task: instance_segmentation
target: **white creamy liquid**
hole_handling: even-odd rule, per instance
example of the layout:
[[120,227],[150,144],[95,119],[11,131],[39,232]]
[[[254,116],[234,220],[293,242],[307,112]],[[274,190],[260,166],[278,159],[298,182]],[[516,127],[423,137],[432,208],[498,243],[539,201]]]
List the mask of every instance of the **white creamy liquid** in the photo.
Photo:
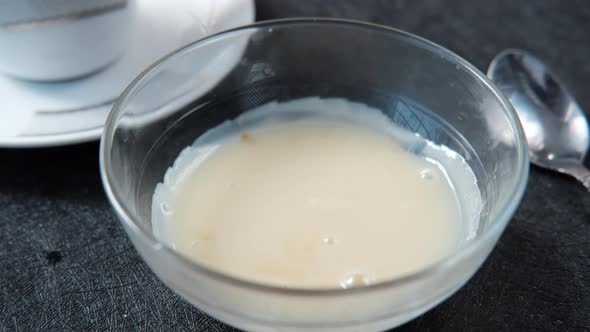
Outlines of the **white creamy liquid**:
[[[285,103],[269,103],[211,130],[182,152],[156,189],[153,197],[152,222],[155,235],[186,256],[211,268],[239,278],[287,287],[353,287],[390,279],[418,270],[444,257],[474,233],[479,216],[481,200],[473,172],[458,154],[445,147],[437,146],[398,127],[376,109],[339,99],[306,98]],[[422,144],[421,156],[408,151],[410,144]]]

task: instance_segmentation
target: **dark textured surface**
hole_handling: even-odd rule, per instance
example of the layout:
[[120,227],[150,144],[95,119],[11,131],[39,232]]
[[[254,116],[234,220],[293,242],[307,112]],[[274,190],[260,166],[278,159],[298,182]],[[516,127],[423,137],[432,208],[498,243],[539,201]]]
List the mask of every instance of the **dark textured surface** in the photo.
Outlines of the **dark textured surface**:
[[[0,331],[231,331],[228,327],[205,316],[169,291],[148,269],[135,252],[111,210],[102,191],[98,172],[97,143],[71,147],[37,150],[0,150]],[[421,317],[403,326],[399,330],[463,331],[477,329],[511,331],[536,330],[577,331],[590,329],[590,194],[569,178],[533,168],[524,200],[493,253],[475,277],[457,294]],[[579,99],[583,108],[590,111],[590,2],[585,0],[493,1],[422,1],[266,0],[257,2],[258,19],[298,16],[328,16],[360,19],[397,27],[423,36],[447,47],[461,55],[484,70],[496,52],[508,47],[518,47],[533,51],[553,66]]]

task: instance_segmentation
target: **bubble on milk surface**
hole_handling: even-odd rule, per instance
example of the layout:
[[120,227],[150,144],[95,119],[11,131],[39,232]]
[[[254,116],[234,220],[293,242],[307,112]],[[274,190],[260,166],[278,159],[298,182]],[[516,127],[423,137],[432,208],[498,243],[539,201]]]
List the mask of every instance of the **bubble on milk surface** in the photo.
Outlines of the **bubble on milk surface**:
[[422,169],[420,172],[420,177],[425,180],[432,180],[434,177],[434,173],[432,170],[428,169]]
[[335,245],[337,242],[335,238],[330,236],[329,236],[322,238],[322,243],[326,245]]
[[162,213],[166,215],[170,215],[173,214],[173,210],[171,206],[166,202],[162,202],[160,205],[160,209]]
[[341,287],[346,289],[349,288],[366,286],[372,283],[371,280],[367,274],[358,272],[354,272],[356,273],[352,273],[345,275],[343,279],[341,279],[340,283]]

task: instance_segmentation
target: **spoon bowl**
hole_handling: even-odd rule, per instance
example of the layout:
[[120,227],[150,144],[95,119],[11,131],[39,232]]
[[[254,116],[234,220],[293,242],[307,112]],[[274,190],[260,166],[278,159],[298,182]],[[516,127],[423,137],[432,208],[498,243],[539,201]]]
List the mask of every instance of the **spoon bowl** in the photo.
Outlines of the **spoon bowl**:
[[508,49],[498,54],[491,63],[488,70],[488,76],[499,88],[511,102],[518,115],[524,129],[528,144],[530,160],[538,166],[574,176],[590,190],[590,171],[582,165],[590,144],[590,130],[584,113],[574,98],[560,81],[543,62],[534,56],[524,51],[515,49]]

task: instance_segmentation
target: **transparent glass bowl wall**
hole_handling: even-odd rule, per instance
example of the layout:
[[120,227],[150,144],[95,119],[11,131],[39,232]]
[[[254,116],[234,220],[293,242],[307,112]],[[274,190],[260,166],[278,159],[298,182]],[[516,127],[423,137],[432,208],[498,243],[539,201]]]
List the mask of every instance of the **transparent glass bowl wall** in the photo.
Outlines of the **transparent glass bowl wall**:
[[[528,174],[528,162],[524,137],[514,111],[493,85],[478,70],[447,50],[410,34],[384,27],[349,21],[301,19],[261,23],[219,34],[193,44],[170,55],[144,72],[123,94],[108,120],[101,146],[101,170],[107,194],[135,247],[154,272],[172,289],[202,310],[232,325],[249,330],[381,330],[401,324],[419,315],[448,297],[465,283],[487,257],[512,215],[523,194]],[[306,96],[341,97],[364,103],[380,109],[397,123],[437,143],[447,145],[462,154],[476,173],[484,202],[483,210],[476,237],[447,258],[414,274],[359,289],[284,289],[249,282],[218,273],[185,258],[157,240],[152,233],[150,220],[152,192],[181,151],[207,130],[256,106],[274,100],[289,100]]]

